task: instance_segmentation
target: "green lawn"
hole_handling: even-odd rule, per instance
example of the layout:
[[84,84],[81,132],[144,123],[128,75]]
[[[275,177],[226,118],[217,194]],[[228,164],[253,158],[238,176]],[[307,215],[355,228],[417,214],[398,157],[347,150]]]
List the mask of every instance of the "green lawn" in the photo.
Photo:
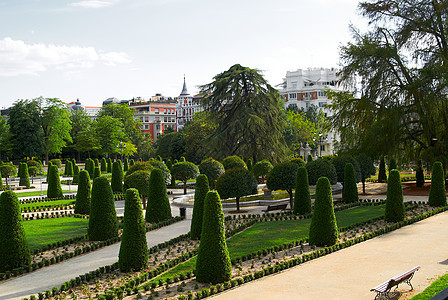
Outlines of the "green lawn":
[[421,293],[415,296],[410,300],[423,300],[430,299],[436,295],[440,292],[448,287],[448,273],[440,277],[435,281]]
[[[36,196],[40,196],[41,195],[41,191],[31,191],[33,192],[28,192],[16,193],[19,198],[28,197]],[[69,193],[69,191],[67,190],[63,190],[63,193]],[[47,195],[47,191],[43,191],[43,194],[46,195]],[[71,190],[71,192],[76,192],[73,190]]]
[[31,203],[24,203],[20,204],[20,206],[23,210],[25,208],[30,208],[30,207],[34,208],[41,207],[51,207],[59,205],[68,205],[74,203],[75,203],[75,199],[68,199],[66,200],[60,200],[50,201]]
[[33,220],[22,222],[24,227],[27,240],[29,244],[30,250],[41,248],[41,247],[55,242],[77,237],[87,234],[88,220],[79,218],[69,217],[62,218],[46,219]]

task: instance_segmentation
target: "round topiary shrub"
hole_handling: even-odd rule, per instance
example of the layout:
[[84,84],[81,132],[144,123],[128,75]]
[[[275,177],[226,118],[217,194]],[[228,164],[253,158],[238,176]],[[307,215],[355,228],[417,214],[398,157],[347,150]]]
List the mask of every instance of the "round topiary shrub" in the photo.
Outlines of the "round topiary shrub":
[[123,173],[121,165],[119,161],[117,161],[113,163],[112,175],[111,182],[112,191],[115,193],[122,193],[123,191]]
[[387,184],[387,193],[385,215],[385,220],[388,222],[399,222],[405,220],[405,209],[403,201],[403,194],[401,181],[400,174],[398,170],[391,170],[389,173],[389,178]]
[[131,188],[126,190],[125,199],[125,210],[124,214],[122,240],[120,246],[118,263],[120,271],[125,272],[141,270],[147,266],[148,260],[148,249],[146,237],[146,232],[145,221],[143,218],[143,212],[141,206],[141,202],[138,191],[135,189]]
[[353,164],[349,163],[348,162],[345,166],[344,175],[344,180],[343,193],[342,195],[344,203],[350,203],[357,202],[359,201],[357,183],[356,185],[355,170]]
[[431,185],[430,187],[428,203],[431,206],[447,206],[447,201],[444,175],[443,166],[441,162],[435,162],[432,169]]
[[60,159],[53,159],[49,161],[54,165],[55,165],[59,168],[63,167],[62,166],[62,163]]
[[3,178],[5,178],[5,182],[7,186],[8,184],[8,178],[11,177],[15,176],[15,175],[17,171],[15,166],[11,163],[1,163],[0,161],[0,172]]
[[361,172],[360,167],[356,159],[352,157],[346,156],[335,156],[331,161],[332,164],[335,168],[337,176],[337,182],[344,184],[345,174],[345,168],[348,163],[350,163],[353,165],[355,174],[355,181],[356,183],[361,181]]
[[51,165],[49,171],[48,179],[47,198],[62,198],[63,194],[60,181],[59,171],[57,166],[55,165]]
[[311,162],[312,160],[313,162],[313,157],[310,153],[307,157],[307,163]]
[[91,202],[89,223],[88,232],[88,236],[91,241],[101,241],[110,239],[118,236],[118,223],[114,203],[113,193],[107,177],[101,176],[94,179],[91,194]]
[[20,163],[19,170],[19,178],[20,176],[19,182],[19,186],[23,186],[27,188],[31,187],[30,186],[30,182],[28,170],[28,165],[25,163]]
[[241,210],[240,209],[240,198],[247,195],[257,194],[257,183],[252,173],[248,170],[244,168],[236,168],[232,169],[228,169],[223,175],[219,177],[217,181],[216,188],[219,194],[225,199],[235,197],[237,211]]
[[25,236],[25,232],[22,223],[22,219],[19,201],[17,195],[11,191],[5,191],[0,196],[0,272],[11,271],[16,268],[27,266],[31,263],[31,257],[27,241]]
[[88,215],[90,213],[91,191],[90,177],[89,176],[88,171],[85,170],[81,170],[78,175],[78,188],[76,196],[76,199],[74,211],[75,214],[84,214]]
[[33,166],[37,167],[38,169],[38,173],[36,174],[43,174],[43,166],[41,162],[39,161],[34,160],[31,160],[27,161],[28,168],[32,167]]
[[168,185],[171,183],[171,173],[167,166],[163,162],[152,158],[148,162],[152,167],[160,169],[165,180],[165,184]]
[[143,204],[143,208],[146,209],[146,198],[149,193],[149,187],[150,171],[142,170],[138,170],[128,175],[125,176],[124,185],[124,189],[134,188],[137,189],[141,198]]
[[379,166],[378,177],[378,182],[381,183],[387,182],[387,177],[386,170],[385,161],[384,157],[381,157]]
[[107,171],[107,162],[105,158],[103,157],[101,160],[100,169],[102,173],[106,173]]
[[184,185],[184,194],[186,194],[187,186],[187,181],[190,179],[195,179],[199,174],[199,169],[194,163],[190,162],[179,162],[175,164],[174,164],[171,171],[172,175],[178,180],[182,181]]
[[206,196],[204,206],[204,212],[201,237],[196,264],[196,280],[199,282],[216,284],[217,283],[221,283],[231,279],[231,263],[225,237],[224,216],[219,195],[216,191],[209,191]]
[[130,167],[126,173],[125,177],[126,177],[137,171],[146,171],[151,172],[154,168],[152,165],[146,162],[145,163],[139,162],[136,163]]
[[147,222],[155,223],[172,218],[171,209],[167,192],[165,181],[163,177],[161,169],[155,169],[151,171],[149,182],[149,191],[147,204],[146,209],[146,214],[145,218]]
[[331,184],[337,184],[337,176],[335,168],[329,160],[321,158],[307,163],[306,167],[308,175],[309,185],[316,185],[319,178],[322,177],[327,177]]
[[199,239],[202,231],[202,224],[205,198],[209,190],[209,185],[208,180],[206,175],[200,174],[196,179],[194,202],[193,212],[191,224],[190,237],[193,239]]
[[267,178],[266,184],[268,189],[273,190],[286,190],[290,197],[290,206],[292,209],[294,204],[293,201],[293,190],[296,186],[296,184],[298,165],[294,163],[290,162],[285,162],[276,165],[269,174]]
[[314,211],[312,217],[309,234],[309,241],[310,245],[323,246],[330,246],[335,244],[338,239],[338,229],[333,204],[333,200],[330,182],[325,176],[318,179],[316,187],[316,193],[314,207]]
[[222,163],[226,171],[227,170],[235,168],[243,168],[247,169],[247,165],[246,164],[239,156],[233,155],[234,156],[229,156],[223,159]]
[[[268,174],[272,171],[273,167],[273,165],[267,160],[263,160],[258,162],[253,166],[252,171],[252,172],[257,180],[259,180],[259,182],[263,182],[263,179],[267,177]],[[261,176],[261,181],[260,179]]]
[[294,158],[289,161],[296,164],[297,164],[298,167],[301,167],[306,165],[306,163],[303,159],[299,157],[300,158]]
[[303,166],[298,168],[297,172],[296,183],[294,202],[294,214],[298,214],[302,215],[311,213],[312,208],[311,204],[311,200],[307,173],[306,168]]
[[100,167],[96,167],[94,168],[94,172],[93,179],[94,179],[100,176],[101,176],[101,174]]
[[199,166],[200,173],[206,175],[212,188],[215,187],[216,181],[225,171],[224,167],[219,161],[212,159],[214,158],[209,157],[201,162]]
[[419,160],[417,165],[416,174],[416,186],[419,187],[423,187],[425,183],[425,178],[424,174],[423,165],[421,160]]

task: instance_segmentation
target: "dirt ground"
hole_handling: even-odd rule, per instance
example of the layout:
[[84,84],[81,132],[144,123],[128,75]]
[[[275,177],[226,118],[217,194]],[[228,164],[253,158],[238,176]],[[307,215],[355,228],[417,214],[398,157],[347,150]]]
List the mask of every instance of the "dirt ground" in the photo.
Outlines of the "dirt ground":
[[[403,195],[408,196],[429,196],[429,192],[431,184],[428,180],[423,187],[416,187],[415,181],[406,182],[402,183],[403,191]],[[387,183],[366,183],[366,195],[387,195]],[[362,184],[358,184],[358,190],[360,195],[362,195]],[[448,190],[447,193],[448,196]]]

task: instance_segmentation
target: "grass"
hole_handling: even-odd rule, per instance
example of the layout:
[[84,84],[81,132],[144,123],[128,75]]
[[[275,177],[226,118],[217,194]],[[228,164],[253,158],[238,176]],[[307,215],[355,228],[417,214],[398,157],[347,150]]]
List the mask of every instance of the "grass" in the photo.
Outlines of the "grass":
[[435,280],[429,287],[428,287],[421,293],[415,296],[410,300],[421,300],[430,299],[436,295],[440,292],[448,287],[448,273]]
[[67,217],[62,218],[33,220],[22,222],[25,230],[25,234],[31,251],[42,247],[48,244],[51,244],[55,242],[77,237],[87,234],[88,220],[79,218]]
[[[40,196],[41,195],[41,191],[33,191],[31,192],[26,192],[16,193],[19,198],[28,197],[36,196]],[[63,190],[63,193],[69,193],[69,191],[67,190]],[[47,191],[43,191],[43,194],[46,195],[47,195]],[[72,190],[71,192],[76,192]]]
[[20,204],[21,209],[28,208],[48,207],[49,207],[65,205],[74,204],[76,200],[72,199],[68,199],[66,200],[59,200],[42,202],[30,203],[24,203]]

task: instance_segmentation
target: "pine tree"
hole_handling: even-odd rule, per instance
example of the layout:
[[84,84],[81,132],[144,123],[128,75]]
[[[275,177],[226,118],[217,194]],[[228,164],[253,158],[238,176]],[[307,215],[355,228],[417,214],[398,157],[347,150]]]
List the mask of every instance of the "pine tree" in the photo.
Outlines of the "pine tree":
[[86,170],[82,170],[79,172],[78,179],[79,177],[78,190],[76,195],[76,199],[74,211],[75,214],[89,214],[90,212],[91,193],[91,189],[90,178],[88,173]]
[[385,213],[385,220],[388,222],[399,222],[405,220],[405,209],[403,201],[403,194],[401,180],[399,171],[395,169],[389,172],[389,177],[387,185],[387,193]]
[[431,185],[430,187],[428,203],[431,206],[447,206],[447,201],[444,175],[443,166],[441,162],[435,162],[432,169]]
[[215,284],[224,282],[231,279],[231,263],[225,237],[224,216],[222,209],[221,201],[219,195],[216,191],[209,191],[206,196],[204,206],[204,212],[201,237],[196,264],[196,278],[198,282],[209,283]]
[[295,192],[294,203],[294,214],[298,214],[302,215],[310,213],[312,209],[308,178],[306,167],[299,167],[297,171],[297,175]]
[[355,169],[353,165],[354,164],[348,163],[345,165],[344,172],[344,176],[343,195],[343,199],[344,203],[350,203],[357,202],[359,201],[358,192],[356,181]]
[[147,222],[156,223],[168,219],[172,217],[170,205],[165,182],[161,169],[155,169],[151,171],[149,182],[149,191],[146,209],[146,214],[145,218]]
[[193,212],[191,224],[190,237],[193,239],[199,239],[202,231],[202,224],[205,198],[209,190],[209,183],[206,175],[200,174],[196,179],[194,202]]
[[63,196],[60,180],[59,171],[57,166],[56,165],[52,165],[49,170],[48,175],[48,181],[47,198],[62,198]]
[[113,163],[112,176],[111,182],[112,190],[115,193],[122,193],[123,191],[123,172],[119,161],[117,161]]

